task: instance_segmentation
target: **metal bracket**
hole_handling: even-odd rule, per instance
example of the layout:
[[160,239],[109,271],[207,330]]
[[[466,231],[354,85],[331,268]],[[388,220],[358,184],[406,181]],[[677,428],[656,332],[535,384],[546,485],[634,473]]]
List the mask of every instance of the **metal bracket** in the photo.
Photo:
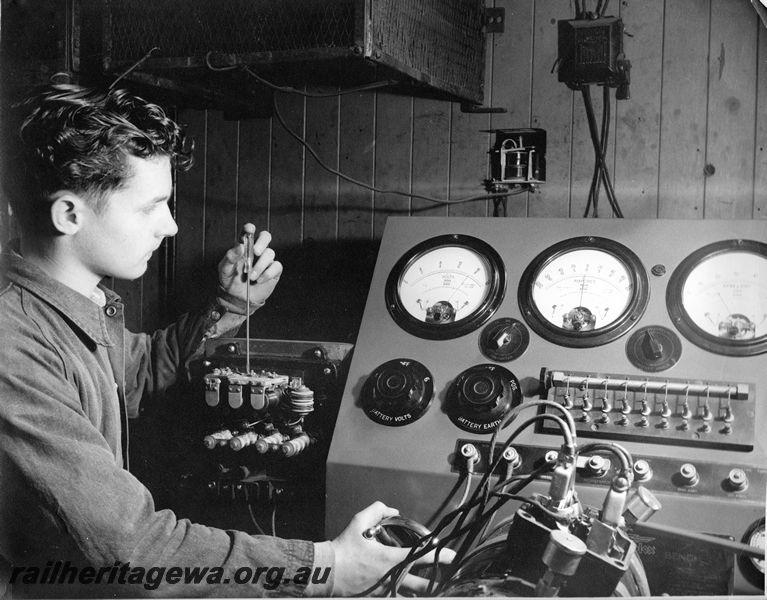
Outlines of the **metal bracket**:
[[460,108],[463,113],[481,114],[490,113],[506,113],[507,109],[500,107],[489,107],[480,105],[476,105],[467,103],[461,103]]
[[503,33],[505,29],[505,8],[485,8],[485,25],[487,33]]

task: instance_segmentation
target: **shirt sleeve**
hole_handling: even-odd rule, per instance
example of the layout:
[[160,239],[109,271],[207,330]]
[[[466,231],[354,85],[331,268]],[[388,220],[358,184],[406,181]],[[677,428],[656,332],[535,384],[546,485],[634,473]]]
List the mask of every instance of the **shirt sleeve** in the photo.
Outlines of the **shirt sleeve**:
[[[76,384],[55,347],[41,336],[37,339],[5,339],[0,354],[4,367],[0,373],[0,474],[0,553],[16,567],[37,567],[41,573],[46,565],[64,561],[99,569],[125,569],[126,578],[74,587],[44,587],[42,594],[50,596],[229,596],[303,596],[315,562],[315,546],[311,542],[250,535],[241,532],[216,529],[178,518],[169,510],[156,510],[150,492],[116,461],[115,454],[94,423],[98,415],[85,415]],[[312,588],[317,594],[329,594],[329,580]],[[206,572],[199,581],[187,581],[187,574]],[[157,576],[162,568],[162,574],[174,573],[173,581]],[[148,578],[150,570],[155,576],[151,583]],[[323,562],[328,562],[327,554],[322,551]]]
[[[176,322],[151,334],[125,332],[125,398],[128,417],[133,418],[138,417],[141,404],[149,404],[162,398],[163,394],[177,382],[178,378],[188,376],[190,364],[195,360],[202,357],[206,340],[228,335],[235,335],[246,318],[246,307],[245,302],[220,290],[217,298],[198,311],[182,315]],[[259,306],[251,306],[251,315]]]

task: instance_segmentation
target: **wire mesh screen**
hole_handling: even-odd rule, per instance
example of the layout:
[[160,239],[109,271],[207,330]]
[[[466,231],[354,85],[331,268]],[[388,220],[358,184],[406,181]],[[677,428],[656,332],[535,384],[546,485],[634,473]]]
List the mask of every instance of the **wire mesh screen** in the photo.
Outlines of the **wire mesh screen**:
[[358,0],[289,0],[285,1],[269,0],[156,0],[152,2],[141,0],[107,0],[108,34],[111,39],[111,58],[114,63],[135,60],[153,47],[159,47],[156,57],[203,57],[207,52],[240,53],[301,50],[309,48],[350,47],[354,42],[355,5],[361,4]]
[[412,75],[419,79],[481,103],[484,78],[485,50],[484,21],[484,0],[373,0],[371,4],[372,38],[373,48],[389,56]]
[[209,53],[243,57],[241,62],[250,64],[301,61],[342,57],[377,63],[440,90],[481,103],[484,74],[484,0],[153,0],[103,0],[105,8],[104,33],[105,70],[116,70],[136,62],[154,48],[151,58],[142,65],[142,69],[200,67]]

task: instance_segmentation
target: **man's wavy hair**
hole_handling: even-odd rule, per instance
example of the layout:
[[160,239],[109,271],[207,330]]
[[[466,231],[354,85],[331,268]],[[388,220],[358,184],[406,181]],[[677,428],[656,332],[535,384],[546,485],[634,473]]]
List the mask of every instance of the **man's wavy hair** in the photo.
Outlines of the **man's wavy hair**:
[[93,203],[94,210],[101,210],[109,192],[120,188],[131,173],[126,158],[130,155],[142,158],[168,156],[173,167],[184,170],[191,166],[191,149],[185,148],[185,136],[179,125],[167,116],[163,109],[123,90],[99,91],[70,84],[51,84],[38,89],[26,100],[15,105],[11,117],[12,135],[5,135],[6,153],[4,184],[15,213],[24,228],[30,227],[38,231],[49,222],[47,212],[51,195],[60,190],[68,190],[81,195]]

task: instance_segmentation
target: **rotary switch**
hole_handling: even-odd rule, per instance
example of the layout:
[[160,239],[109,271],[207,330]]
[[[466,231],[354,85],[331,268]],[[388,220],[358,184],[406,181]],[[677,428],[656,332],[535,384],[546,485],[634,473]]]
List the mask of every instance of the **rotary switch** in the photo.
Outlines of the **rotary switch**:
[[669,369],[679,361],[682,351],[681,341],[675,333],[666,327],[652,325],[641,328],[631,335],[626,344],[626,354],[632,364],[643,371],[652,372],[657,372]]
[[529,345],[529,333],[524,324],[514,318],[502,318],[493,321],[485,327],[480,337],[480,349],[485,356],[494,361],[503,362],[514,360],[523,354]]
[[372,420],[380,424],[390,426],[404,426],[417,420],[428,410],[433,394],[433,377],[425,366],[414,360],[401,358],[389,361],[376,368],[366,381],[362,389],[361,404],[366,415]]
[[476,433],[489,433],[499,424],[505,414],[513,407],[519,404],[521,400],[520,384],[513,373],[503,367],[493,364],[481,364],[463,371],[453,382],[448,390],[446,408],[449,417],[454,424],[465,431]]

